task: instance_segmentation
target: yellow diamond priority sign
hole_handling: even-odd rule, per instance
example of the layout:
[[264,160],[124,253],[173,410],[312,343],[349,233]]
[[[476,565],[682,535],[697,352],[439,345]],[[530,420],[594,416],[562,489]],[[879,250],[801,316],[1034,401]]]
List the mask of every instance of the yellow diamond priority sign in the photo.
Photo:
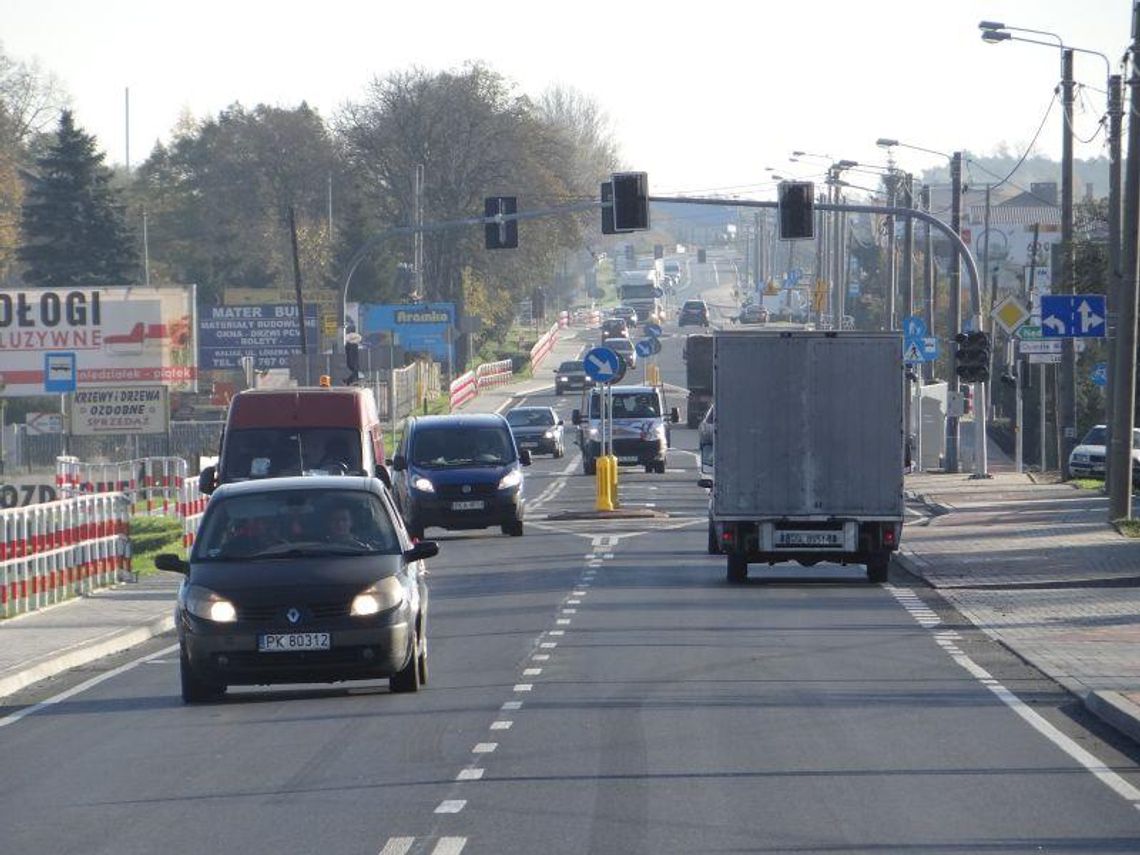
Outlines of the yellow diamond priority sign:
[[1007,334],[1011,335],[1030,318],[1030,311],[1015,297],[1010,295],[1000,302],[990,314]]

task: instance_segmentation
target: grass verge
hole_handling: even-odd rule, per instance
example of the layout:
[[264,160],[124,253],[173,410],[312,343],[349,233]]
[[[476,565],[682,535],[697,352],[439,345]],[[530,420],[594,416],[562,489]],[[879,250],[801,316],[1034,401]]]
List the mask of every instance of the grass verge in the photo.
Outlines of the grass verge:
[[1115,520],[1113,524],[1120,533],[1128,537],[1135,538],[1140,538],[1140,520],[1132,519]]
[[1091,490],[1103,492],[1105,484],[1102,479],[1084,478],[1073,478],[1068,482],[1079,489]]
[[157,572],[154,563],[155,555],[168,551],[183,555],[182,538],[182,521],[177,518],[158,516],[134,516],[131,521],[131,538],[132,570],[143,575]]

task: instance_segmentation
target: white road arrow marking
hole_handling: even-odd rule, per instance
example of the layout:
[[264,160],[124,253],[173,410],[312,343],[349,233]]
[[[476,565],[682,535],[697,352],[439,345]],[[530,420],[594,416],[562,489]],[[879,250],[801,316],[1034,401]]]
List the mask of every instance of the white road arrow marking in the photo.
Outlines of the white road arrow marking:
[[1083,300],[1078,308],[1081,318],[1081,332],[1087,332],[1093,327],[1101,325],[1105,319],[1093,312],[1087,300]]
[[1050,315],[1043,320],[1042,324],[1051,328],[1059,334],[1064,334],[1066,328],[1063,320],[1055,316]]

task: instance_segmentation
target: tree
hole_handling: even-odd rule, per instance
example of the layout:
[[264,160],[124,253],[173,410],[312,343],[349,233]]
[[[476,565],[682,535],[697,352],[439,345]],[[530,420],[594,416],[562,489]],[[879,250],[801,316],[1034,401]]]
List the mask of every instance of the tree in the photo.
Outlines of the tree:
[[31,285],[61,288],[116,286],[137,282],[138,258],[133,237],[126,224],[118,195],[110,187],[110,170],[103,166],[104,154],[96,150],[95,139],[75,126],[71,111],[61,112],[59,128],[42,156],[37,158],[22,209],[23,242],[17,256],[26,266],[22,278]]

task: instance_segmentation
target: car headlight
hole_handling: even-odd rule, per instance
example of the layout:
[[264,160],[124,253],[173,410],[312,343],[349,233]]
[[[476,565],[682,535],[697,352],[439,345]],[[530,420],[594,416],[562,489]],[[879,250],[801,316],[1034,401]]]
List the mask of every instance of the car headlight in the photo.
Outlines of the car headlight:
[[586,429],[587,437],[591,440],[597,439],[600,435],[600,431],[598,427],[591,426]]
[[553,429],[549,429],[544,432],[543,436],[547,439],[551,439],[555,437],[555,432]]
[[498,485],[499,490],[511,489],[521,484],[523,480],[523,476],[521,470],[517,469],[513,469],[502,477]]
[[566,382],[570,379],[569,378],[568,376],[559,376],[558,379],[561,382]]
[[354,597],[351,605],[350,614],[354,616],[369,616],[398,607],[403,603],[405,596],[403,588],[395,577],[386,577]]
[[235,622],[237,617],[236,610],[231,602],[218,594],[202,586],[192,585],[187,588],[183,603],[186,610],[197,617],[217,623],[230,623]]
[[422,492],[434,493],[434,486],[430,480],[423,476],[417,476],[412,481],[412,486],[413,488]]

